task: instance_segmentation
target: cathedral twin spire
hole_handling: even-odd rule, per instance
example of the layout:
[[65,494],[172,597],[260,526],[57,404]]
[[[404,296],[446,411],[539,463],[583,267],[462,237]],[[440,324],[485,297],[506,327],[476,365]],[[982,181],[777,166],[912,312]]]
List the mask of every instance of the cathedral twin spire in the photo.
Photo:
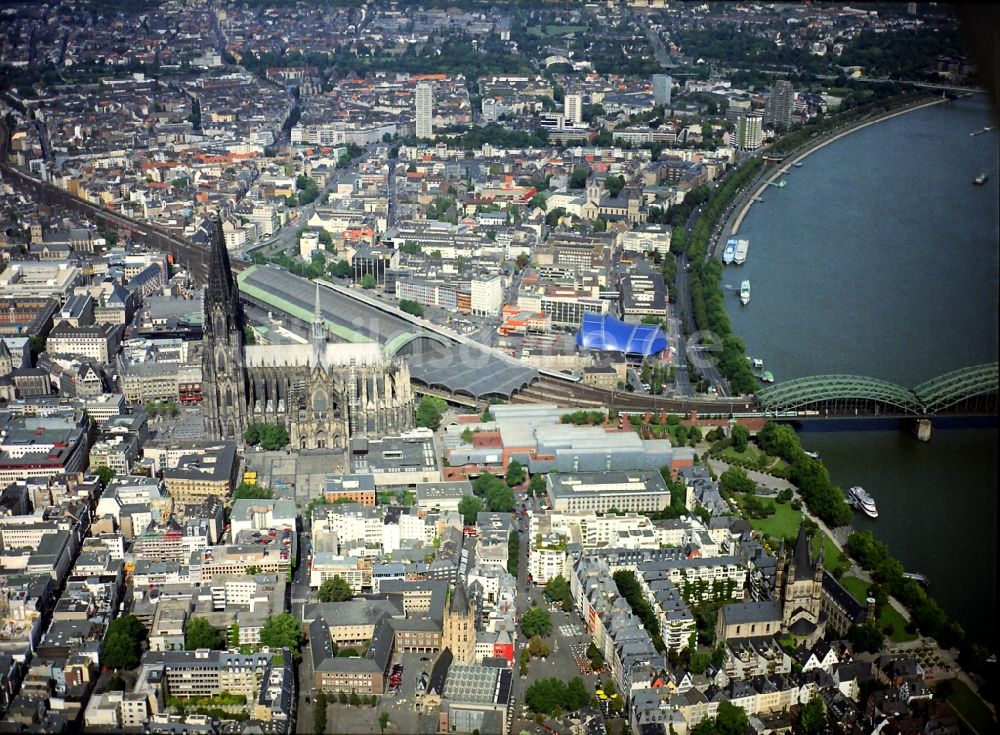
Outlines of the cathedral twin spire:
[[225,314],[228,330],[243,330],[243,313],[232,271],[223,231],[221,218],[217,216],[212,220],[208,270],[208,283],[205,295],[205,329],[211,329],[215,326],[209,321],[210,313],[214,308],[219,309]]
[[320,287],[318,282],[315,287],[315,297],[313,317],[311,328],[311,342],[313,353],[314,361],[317,365],[321,365],[325,355],[327,338],[325,326],[325,321],[322,315],[320,299]]

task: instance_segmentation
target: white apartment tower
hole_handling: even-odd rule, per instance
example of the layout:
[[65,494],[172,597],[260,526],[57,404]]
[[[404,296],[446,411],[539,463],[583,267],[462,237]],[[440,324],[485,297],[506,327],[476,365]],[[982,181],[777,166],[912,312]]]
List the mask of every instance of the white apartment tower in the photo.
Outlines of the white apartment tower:
[[421,82],[416,85],[415,92],[416,137],[420,139],[433,138],[433,85],[429,82]]
[[777,80],[773,86],[765,107],[765,115],[764,122],[776,126],[782,126],[786,129],[791,126],[794,103],[794,93],[791,83],[786,80]]
[[762,144],[762,115],[759,113],[747,113],[739,117],[737,128],[737,147],[743,150],[757,150]]
[[656,104],[669,107],[671,103],[672,83],[672,78],[666,74],[654,74],[652,78],[654,99]]
[[570,123],[574,126],[578,126],[582,124],[582,96],[578,94],[567,94],[564,98],[564,118],[566,122]]

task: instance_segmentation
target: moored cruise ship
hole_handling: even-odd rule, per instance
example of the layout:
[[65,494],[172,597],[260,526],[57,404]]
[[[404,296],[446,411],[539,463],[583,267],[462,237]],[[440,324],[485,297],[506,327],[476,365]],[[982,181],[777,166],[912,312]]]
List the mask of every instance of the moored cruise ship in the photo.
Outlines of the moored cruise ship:
[[860,486],[855,486],[850,489],[850,497],[853,505],[862,511],[871,518],[878,518],[878,513],[874,499]]
[[749,241],[745,239],[739,239],[737,241],[734,259],[735,264],[740,265],[746,261],[749,245]]

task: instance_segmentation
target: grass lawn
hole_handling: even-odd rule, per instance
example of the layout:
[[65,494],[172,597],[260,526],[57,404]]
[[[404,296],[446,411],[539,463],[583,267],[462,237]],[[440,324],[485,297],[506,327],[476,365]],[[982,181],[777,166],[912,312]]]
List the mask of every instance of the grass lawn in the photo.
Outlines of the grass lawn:
[[841,585],[850,592],[853,597],[860,602],[864,602],[866,600],[869,584],[855,577],[845,575],[839,580]]
[[763,452],[752,444],[748,444],[746,448],[743,452],[739,452],[732,447],[727,447],[719,453],[719,458],[724,461],[731,461],[735,460],[756,462]]
[[758,530],[771,536],[777,544],[780,538],[785,538],[793,541],[797,536],[802,517],[802,512],[793,510],[789,503],[779,504],[770,499],[761,499],[766,504],[770,503],[774,505],[776,511],[774,515],[764,519],[753,519],[749,521],[754,530]]
[[[888,626],[892,626],[892,632],[889,636],[893,642],[905,642],[915,640],[918,635],[906,632],[906,622],[902,615],[887,603],[880,612],[877,622],[878,627],[883,630]],[[867,597],[867,591],[870,585],[862,580],[851,576],[845,576],[839,581],[858,601],[864,603]]]
[[770,461],[766,468],[758,471],[767,473],[782,472],[789,470],[789,465],[782,459],[768,455],[753,444],[748,444],[747,448],[742,452],[738,452],[732,447],[727,447],[718,454],[716,458],[730,463],[734,461],[756,463],[763,457]]
[[[676,431],[679,425],[659,424],[650,424],[649,428],[651,432],[657,439],[664,438],[668,438],[674,446],[678,446],[676,438]],[[642,434],[642,427],[633,427],[637,434]],[[686,441],[683,446],[691,446]]]
[[[776,511],[774,515],[765,519],[750,519],[751,528],[768,534],[778,544],[778,539],[785,538],[792,544],[797,536],[802,517],[802,512],[793,510],[790,503],[780,504],[770,500],[762,499],[765,504],[770,503],[774,505]],[[844,554],[838,549],[831,538],[823,533],[817,533],[812,540],[814,554],[819,552],[821,544],[824,548],[825,567],[831,570],[838,566],[842,565],[846,568],[848,564]]]
[[985,735],[991,732],[996,732],[997,725],[990,711],[981,699],[962,681],[958,679],[953,679],[954,690],[952,695],[947,698],[949,702],[957,712],[963,725],[979,735]]
[[888,626],[892,625],[892,632],[889,637],[894,642],[900,643],[914,640],[918,637],[917,634],[907,632],[906,627],[907,623],[900,613],[888,604],[883,607],[879,615],[878,622],[879,629],[884,629]]

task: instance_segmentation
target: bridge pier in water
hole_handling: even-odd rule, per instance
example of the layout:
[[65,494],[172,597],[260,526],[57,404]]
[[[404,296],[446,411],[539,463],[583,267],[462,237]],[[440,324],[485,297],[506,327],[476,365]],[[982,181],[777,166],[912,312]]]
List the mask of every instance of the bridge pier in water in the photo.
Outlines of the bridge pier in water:
[[932,430],[932,423],[930,419],[925,418],[923,419],[918,419],[914,430],[918,440],[925,442],[930,441]]

